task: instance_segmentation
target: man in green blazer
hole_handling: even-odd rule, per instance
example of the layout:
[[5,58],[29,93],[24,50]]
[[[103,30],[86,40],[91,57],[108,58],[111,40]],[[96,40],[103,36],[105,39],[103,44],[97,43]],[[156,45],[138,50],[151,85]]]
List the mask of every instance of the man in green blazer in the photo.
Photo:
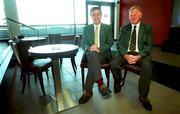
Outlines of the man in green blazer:
[[127,25],[123,26],[120,32],[120,36],[117,43],[118,53],[117,55],[113,57],[113,59],[111,63],[111,68],[115,82],[114,80],[114,93],[119,93],[121,90],[122,83],[120,82],[122,81],[121,70],[122,69],[124,64],[135,64],[141,67],[142,69],[141,73],[140,74],[138,89],[139,89],[139,99],[142,103],[145,109],[150,110],[152,110],[152,106],[149,101],[147,97],[148,97],[149,87],[152,76],[152,72],[151,57],[150,55],[152,46],[152,27],[141,22],[142,14],[141,8],[138,6],[132,6],[129,10],[129,19],[131,23]]
[[91,17],[93,21],[93,24],[85,26],[84,28],[83,35],[82,43],[82,47],[85,52],[84,56],[83,57],[83,61],[85,60],[87,61],[88,71],[86,80],[85,85],[85,89],[84,93],[79,100],[79,103],[82,104],[88,102],[88,101],[91,97],[93,94],[93,92],[92,91],[94,82],[97,82],[99,91],[102,96],[108,98],[110,93],[110,90],[104,84],[101,71],[101,64],[104,63],[109,63],[111,59],[111,46],[113,45],[112,30],[110,25],[108,25],[101,23],[101,19],[102,13],[100,8],[98,7],[93,7],[90,12]]

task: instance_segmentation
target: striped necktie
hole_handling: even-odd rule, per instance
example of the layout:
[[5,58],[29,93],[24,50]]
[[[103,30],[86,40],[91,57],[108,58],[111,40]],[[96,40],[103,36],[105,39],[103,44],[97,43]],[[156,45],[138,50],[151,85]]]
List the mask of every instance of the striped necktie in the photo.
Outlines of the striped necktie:
[[98,26],[96,26],[95,33],[95,45],[98,46],[98,28],[99,30]]
[[131,52],[134,52],[136,49],[136,26],[134,26],[131,38],[130,47],[131,48],[129,48]]

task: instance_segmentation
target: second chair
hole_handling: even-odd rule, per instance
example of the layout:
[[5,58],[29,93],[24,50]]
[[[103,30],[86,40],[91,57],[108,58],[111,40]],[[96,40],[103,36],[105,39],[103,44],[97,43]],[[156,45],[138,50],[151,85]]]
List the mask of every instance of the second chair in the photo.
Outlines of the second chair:
[[15,43],[15,42],[11,44],[11,48],[12,47],[19,64],[22,71],[23,81],[23,85],[22,92],[23,94],[26,86],[26,75],[31,72],[37,76],[38,76],[39,82],[40,80],[40,85],[44,96],[45,94],[44,84],[43,81],[42,72],[47,71],[49,67],[50,68],[52,64],[51,63],[51,59],[35,59],[29,56],[28,51],[28,50],[30,47],[30,42],[26,42],[22,41]]

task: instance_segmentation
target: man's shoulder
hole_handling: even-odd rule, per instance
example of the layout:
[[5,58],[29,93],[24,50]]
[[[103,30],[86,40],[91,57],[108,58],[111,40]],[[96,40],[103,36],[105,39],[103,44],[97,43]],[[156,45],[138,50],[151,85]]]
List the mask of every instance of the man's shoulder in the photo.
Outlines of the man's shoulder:
[[149,24],[141,23],[141,26],[144,26],[146,28],[151,28],[153,27]]
[[130,24],[122,25],[121,29],[126,30],[131,28],[131,24],[129,23]]
[[100,24],[103,26],[110,27],[111,25],[103,23]]
[[94,24],[92,24],[84,26],[84,29],[88,29],[94,26],[92,25]]
[[111,25],[106,24],[102,23],[101,23],[101,27],[106,28],[104,29],[108,28],[107,29],[111,28]]

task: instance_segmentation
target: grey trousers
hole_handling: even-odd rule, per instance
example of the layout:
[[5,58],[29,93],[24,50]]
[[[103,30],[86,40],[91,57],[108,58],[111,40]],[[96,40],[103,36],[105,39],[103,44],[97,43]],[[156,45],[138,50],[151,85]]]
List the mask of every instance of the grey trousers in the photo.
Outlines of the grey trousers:
[[[136,64],[142,68],[142,73],[141,71],[140,76],[138,86],[139,95],[144,98],[147,98],[148,96],[150,83],[152,76],[152,69],[151,58],[152,57],[148,56],[144,58],[143,58],[136,63]],[[118,82],[122,80],[121,69],[124,67],[122,66],[128,62],[120,55],[116,55],[111,62],[111,70],[115,81],[114,83]]]
[[92,90],[94,83],[95,82],[100,79],[102,79],[101,66],[101,64],[105,63],[109,63],[110,59],[106,54],[99,54],[95,52],[87,52],[86,51],[85,56],[87,63],[88,69],[87,76],[85,84],[85,90],[87,90],[92,91]]

